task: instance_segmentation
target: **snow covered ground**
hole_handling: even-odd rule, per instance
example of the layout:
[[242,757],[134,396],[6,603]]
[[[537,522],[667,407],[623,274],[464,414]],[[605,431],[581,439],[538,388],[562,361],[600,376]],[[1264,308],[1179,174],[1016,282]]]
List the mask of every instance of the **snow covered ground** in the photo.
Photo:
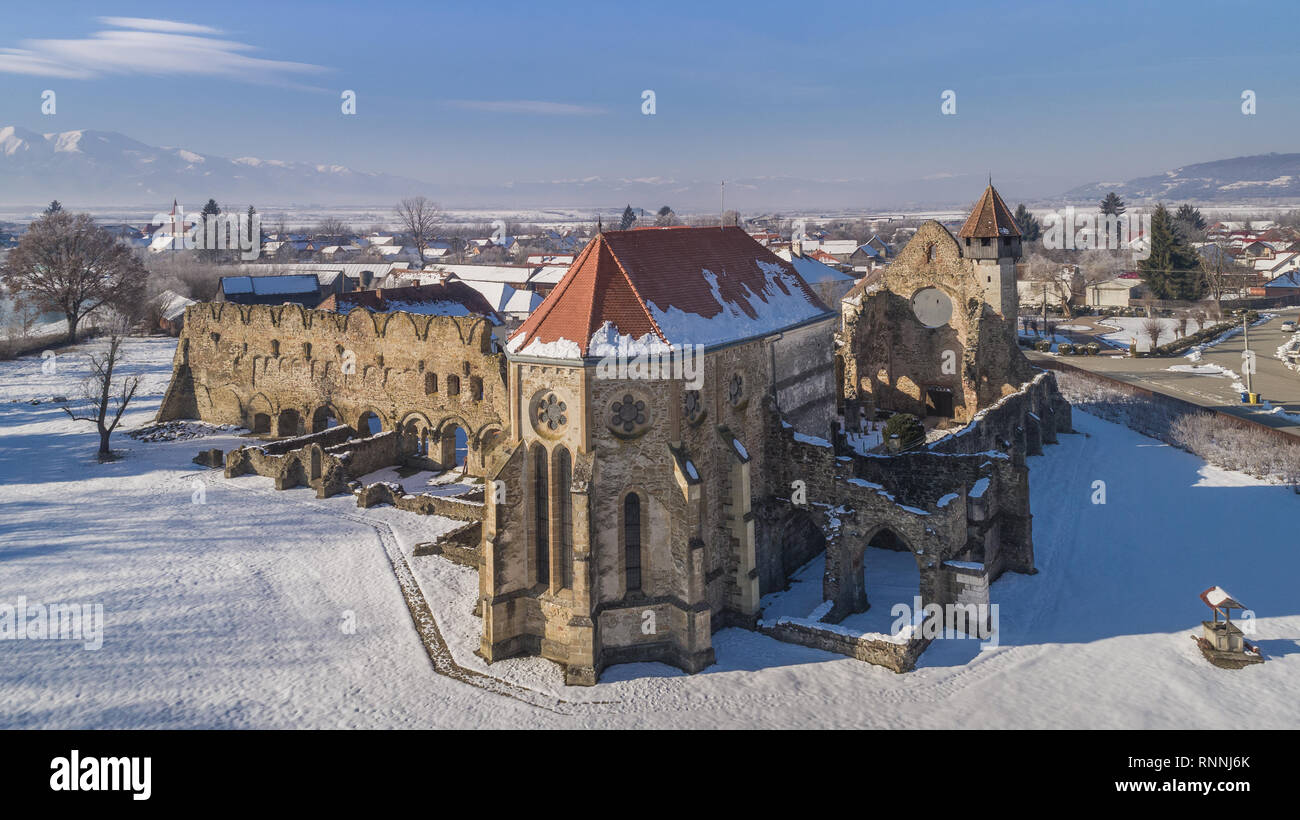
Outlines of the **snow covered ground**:
[[[103,648],[93,652],[67,641],[0,639],[0,727],[881,727],[1300,728],[1300,555],[1292,535],[1300,499],[1289,490],[1209,467],[1197,458],[1079,412],[1074,435],[1030,460],[1038,575],[1007,575],[991,588],[1000,613],[1000,646],[981,652],[975,640],[936,641],[907,676],[736,628],[714,634],[718,664],[693,677],[651,662],[610,667],[595,688],[566,688],[556,665],[532,657],[486,665],[477,656],[476,575],[437,556],[409,557],[410,548],[457,523],[378,507],[362,511],[347,495],[318,501],[310,490],[273,491],[269,479],[247,476],[232,480],[189,463],[199,449],[243,442],[229,431],[203,439],[149,443],[114,435],[123,460],[97,464],[94,433],[47,402],[54,395],[74,396],[85,358],[76,350],[59,355],[57,374],[43,373],[39,356],[0,363],[0,604],[98,603],[105,609]],[[1254,609],[1267,664],[1235,672],[1210,667],[1189,638],[1209,613],[1196,595],[1217,583]],[[387,538],[403,551],[458,665],[510,681],[514,697],[434,673],[382,546]],[[166,386],[174,339],[132,340],[127,349],[146,380],[125,428],[148,424]],[[884,599],[907,592],[901,566],[868,582]],[[1106,504],[1092,504],[1097,480],[1106,482]],[[791,590],[820,591],[805,581]]]
[[[1117,347],[1126,348],[1135,340],[1139,352],[1149,352],[1151,348],[1151,341],[1144,328],[1144,324],[1149,320],[1144,317],[1125,317],[1109,316],[1099,321],[1098,325],[1116,328],[1115,332],[1107,333],[1103,337],[1107,342]],[[1176,320],[1170,317],[1158,318],[1162,326],[1158,342],[1160,346],[1177,340]],[[1189,324],[1189,334],[1200,328],[1194,321]]]

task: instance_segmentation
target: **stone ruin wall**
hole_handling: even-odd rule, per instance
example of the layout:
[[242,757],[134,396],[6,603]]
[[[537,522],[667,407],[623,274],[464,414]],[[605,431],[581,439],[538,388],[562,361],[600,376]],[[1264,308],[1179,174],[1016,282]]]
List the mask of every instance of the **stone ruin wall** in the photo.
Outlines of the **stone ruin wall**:
[[[963,257],[957,241],[937,222],[925,222],[892,264],[884,270],[884,287],[842,303],[842,326],[839,336],[844,395],[850,404],[870,413],[880,409],[927,416],[926,387],[944,388],[952,392],[955,421],[968,422],[977,411],[1018,390],[1020,384],[1032,378],[1033,368],[1016,344],[1014,315],[1009,319],[996,313],[986,302],[986,289],[994,284],[980,280],[985,267]],[[915,293],[926,288],[938,288],[952,301],[952,316],[948,324],[935,328],[924,327],[916,318],[910,301]]]
[[505,428],[507,403],[503,354],[492,352],[492,325],[482,317],[432,317],[402,313],[376,314],[360,309],[344,315],[295,306],[242,306],[229,303],[204,303],[188,307],[174,362],[173,375],[157,420],[195,418],[214,424],[234,423],[262,432],[288,436],[323,430],[325,413],[339,422],[359,429],[364,413],[375,413],[385,431],[402,430],[427,438],[429,458],[441,462],[447,459],[451,432],[456,425],[468,434],[470,472],[481,476],[487,452],[498,442]]

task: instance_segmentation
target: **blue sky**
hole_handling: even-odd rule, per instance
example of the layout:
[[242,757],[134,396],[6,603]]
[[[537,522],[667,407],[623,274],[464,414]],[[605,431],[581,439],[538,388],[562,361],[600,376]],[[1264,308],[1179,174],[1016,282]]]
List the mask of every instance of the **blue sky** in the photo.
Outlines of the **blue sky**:
[[[66,2],[21,5],[0,33],[0,122],[47,132],[80,128],[119,131],[144,142],[213,154],[330,163],[418,178],[437,185],[487,185],[594,177],[687,180],[780,176],[862,180],[864,205],[886,205],[918,191],[971,200],[988,172],[1011,199],[1051,195],[1085,182],[1121,180],[1193,162],[1297,148],[1300,107],[1294,34],[1300,14],[1295,3],[743,3],[629,3],[245,2],[209,4]],[[357,91],[357,116],[340,114],[341,90]],[[41,91],[58,92],[58,114],[40,115]],[[1242,89],[1258,94],[1256,116],[1241,115]],[[957,93],[957,115],[940,115],[941,92]],[[656,92],[656,115],[641,114],[642,90]]]

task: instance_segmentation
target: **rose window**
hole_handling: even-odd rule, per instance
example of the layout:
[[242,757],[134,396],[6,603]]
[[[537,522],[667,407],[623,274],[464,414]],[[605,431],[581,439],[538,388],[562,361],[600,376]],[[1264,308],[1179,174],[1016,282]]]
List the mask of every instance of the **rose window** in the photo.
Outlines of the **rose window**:
[[685,405],[684,409],[687,420],[692,423],[696,422],[703,414],[703,403],[700,391],[696,390],[687,390],[685,393]]
[[621,401],[615,401],[612,406],[612,426],[616,429],[620,429],[626,433],[631,433],[639,426],[643,425],[647,422],[645,402],[634,398],[631,394],[626,394]]
[[567,423],[567,407],[566,403],[558,399],[554,394],[550,394],[540,401],[537,408],[537,418],[539,426],[543,425],[552,432]]

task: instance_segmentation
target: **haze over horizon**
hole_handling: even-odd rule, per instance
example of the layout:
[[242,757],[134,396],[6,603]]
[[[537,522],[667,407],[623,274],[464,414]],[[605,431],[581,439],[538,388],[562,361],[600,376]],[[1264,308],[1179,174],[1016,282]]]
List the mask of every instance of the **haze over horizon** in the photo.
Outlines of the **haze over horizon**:
[[[0,36],[0,124],[43,133],[85,129],[119,133],[142,143],[229,159],[245,157],[327,166],[418,181],[412,188],[454,207],[671,205],[685,211],[715,208],[718,180],[728,179],[727,206],[743,209],[855,205],[880,209],[970,204],[990,174],[1009,201],[1047,199],[1089,183],[1124,181],[1188,164],[1295,149],[1286,139],[1300,124],[1287,32],[1298,12],[1268,10],[1270,24],[1201,52],[1186,49],[1223,10],[1207,3],[1104,4],[1084,10],[938,3],[929,16],[897,6],[752,4],[745,16],[671,1],[647,6],[572,5],[561,10],[509,1],[472,9],[415,2],[382,3],[404,26],[370,25],[339,3],[317,3],[312,10],[234,1],[214,20],[195,13],[160,19],[157,4],[86,2],[25,9]],[[1241,95],[1247,88],[1257,95],[1256,114],[1243,115]],[[356,114],[341,113],[343,90],[356,92]],[[46,90],[56,92],[56,113],[41,114]],[[947,89],[955,92],[956,114],[940,112]],[[655,113],[642,114],[645,90],[654,91]],[[162,186],[148,196],[171,199]],[[1248,18],[1254,3],[1233,11]]]

